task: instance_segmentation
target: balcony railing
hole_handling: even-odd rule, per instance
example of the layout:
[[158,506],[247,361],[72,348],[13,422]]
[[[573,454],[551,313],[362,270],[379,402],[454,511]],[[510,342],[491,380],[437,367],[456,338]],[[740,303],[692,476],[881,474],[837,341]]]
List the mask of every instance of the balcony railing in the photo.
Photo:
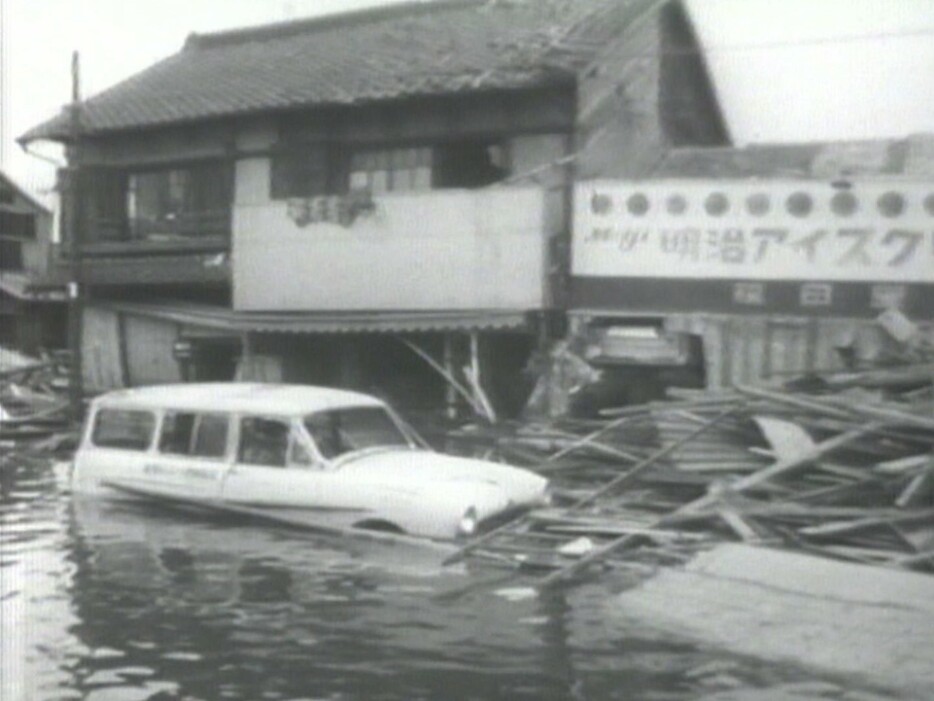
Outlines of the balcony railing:
[[229,209],[184,214],[158,220],[138,218],[125,220],[97,218],[87,220],[82,236],[82,253],[88,255],[144,255],[165,252],[179,252],[224,251],[229,249],[231,226],[231,213]]

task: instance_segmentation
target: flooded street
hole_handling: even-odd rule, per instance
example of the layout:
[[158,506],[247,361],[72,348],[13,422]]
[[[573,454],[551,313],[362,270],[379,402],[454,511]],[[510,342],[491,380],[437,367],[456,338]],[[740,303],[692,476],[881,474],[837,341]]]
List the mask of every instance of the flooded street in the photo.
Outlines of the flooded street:
[[303,533],[78,500],[67,494],[49,465],[7,464],[3,467],[0,530],[2,541],[2,699],[86,699],[93,701],[212,699],[653,699],[888,698],[812,672],[736,657],[696,647],[629,624],[613,607],[613,595],[627,586],[625,579],[609,577],[546,597],[529,596],[521,580],[500,569],[458,566],[442,569],[437,551],[340,542]]

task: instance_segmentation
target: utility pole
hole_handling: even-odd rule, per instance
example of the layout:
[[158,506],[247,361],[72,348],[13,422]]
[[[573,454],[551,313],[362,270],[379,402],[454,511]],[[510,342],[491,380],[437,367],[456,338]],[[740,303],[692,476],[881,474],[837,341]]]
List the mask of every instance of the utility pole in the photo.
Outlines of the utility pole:
[[68,255],[69,280],[67,288],[68,294],[68,336],[70,356],[69,396],[71,419],[77,426],[83,419],[83,393],[82,343],[83,287],[81,239],[80,233],[83,225],[81,218],[81,192],[78,184],[81,125],[80,72],[79,54],[76,50],[72,55],[72,97],[70,105],[68,164],[64,170],[62,201],[64,233]]

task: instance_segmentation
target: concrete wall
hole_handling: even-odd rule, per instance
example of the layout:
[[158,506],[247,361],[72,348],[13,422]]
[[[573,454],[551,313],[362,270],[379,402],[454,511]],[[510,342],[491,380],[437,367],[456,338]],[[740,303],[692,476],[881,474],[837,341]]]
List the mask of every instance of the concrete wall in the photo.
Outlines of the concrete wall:
[[373,212],[362,213],[349,227],[327,222],[298,224],[290,214],[290,203],[268,199],[268,159],[250,159],[238,163],[237,202],[234,213],[233,258],[234,307],[241,310],[538,309],[546,304],[547,242],[560,223],[546,221],[545,193],[541,188],[493,188],[480,191],[451,190],[382,195],[375,199]]
[[707,386],[714,388],[727,387],[737,384],[753,384],[768,380],[790,379],[811,372],[841,371],[846,369],[838,348],[850,348],[858,358],[869,360],[877,358],[891,342],[875,322],[861,319],[828,319],[775,316],[748,317],[733,315],[672,315],[664,319],[665,329],[696,334],[702,339]]

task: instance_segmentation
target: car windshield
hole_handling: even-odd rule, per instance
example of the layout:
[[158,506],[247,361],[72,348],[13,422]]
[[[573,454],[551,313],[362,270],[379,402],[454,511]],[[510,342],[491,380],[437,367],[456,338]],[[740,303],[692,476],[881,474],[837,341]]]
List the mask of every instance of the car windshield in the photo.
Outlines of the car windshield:
[[410,447],[410,442],[389,413],[382,407],[355,407],[317,412],[304,418],[304,424],[323,457],[332,459],[351,452],[374,447]]

